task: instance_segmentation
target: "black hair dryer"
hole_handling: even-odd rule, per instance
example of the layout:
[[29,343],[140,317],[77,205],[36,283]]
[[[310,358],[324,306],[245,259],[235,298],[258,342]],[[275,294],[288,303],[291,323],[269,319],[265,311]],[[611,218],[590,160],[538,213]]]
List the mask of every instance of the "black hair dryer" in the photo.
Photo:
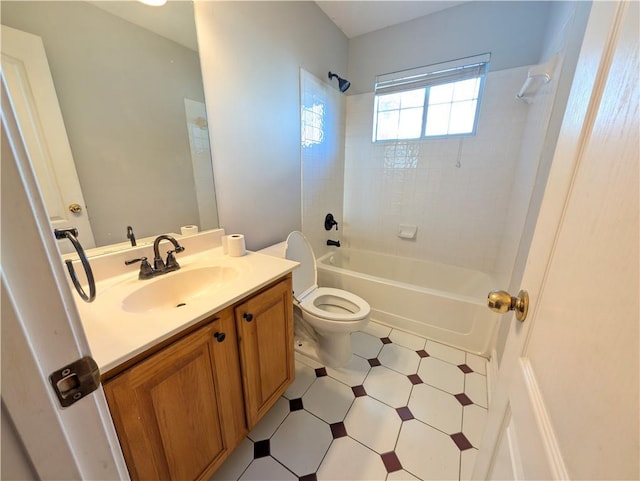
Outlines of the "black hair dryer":
[[334,216],[330,213],[328,213],[325,218],[324,225],[326,231],[327,229],[327,231],[331,230],[334,225],[336,226],[336,230],[338,230],[338,223],[334,218]]

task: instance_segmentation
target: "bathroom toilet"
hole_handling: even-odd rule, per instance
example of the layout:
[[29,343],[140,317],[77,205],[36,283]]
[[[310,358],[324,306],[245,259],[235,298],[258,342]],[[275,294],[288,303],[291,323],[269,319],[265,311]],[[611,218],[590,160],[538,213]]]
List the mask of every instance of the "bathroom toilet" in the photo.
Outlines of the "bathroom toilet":
[[360,329],[367,324],[370,312],[370,306],[365,300],[350,292],[339,289],[317,286],[317,277],[316,260],[312,249],[302,232],[294,231],[288,237],[286,242],[285,255],[287,259],[299,262],[300,266],[293,271],[294,309],[301,314],[303,320],[311,326],[317,335],[318,344],[317,353],[323,363],[331,367],[339,367],[347,364],[352,354],[350,337],[351,333]]

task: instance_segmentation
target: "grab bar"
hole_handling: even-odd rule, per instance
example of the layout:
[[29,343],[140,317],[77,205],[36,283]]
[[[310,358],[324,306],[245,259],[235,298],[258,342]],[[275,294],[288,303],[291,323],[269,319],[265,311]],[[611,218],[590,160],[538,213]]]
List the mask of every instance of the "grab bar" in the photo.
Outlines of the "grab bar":
[[77,238],[78,232],[76,228],[71,228],[69,229],[54,229],[55,238],[59,240],[66,238],[70,240],[77,252],[85,272],[89,286],[89,295],[88,297],[79,282],[71,260],[66,260],[65,263],[74,286],[82,299],[86,302],[90,303],[96,298],[96,288],[95,281],[91,267],[83,248]]

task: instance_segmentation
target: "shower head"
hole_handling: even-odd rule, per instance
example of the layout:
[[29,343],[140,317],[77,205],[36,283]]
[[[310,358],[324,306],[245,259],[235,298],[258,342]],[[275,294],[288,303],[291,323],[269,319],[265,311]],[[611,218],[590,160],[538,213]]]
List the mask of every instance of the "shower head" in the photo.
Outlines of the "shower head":
[[347,80],[340,77],[336,74],[329,71],[328,76],[330,80],[335,77],[338,81],[339,89],[342,93],[346,92],[346,90],[348,90],[350,86],[350,82]]

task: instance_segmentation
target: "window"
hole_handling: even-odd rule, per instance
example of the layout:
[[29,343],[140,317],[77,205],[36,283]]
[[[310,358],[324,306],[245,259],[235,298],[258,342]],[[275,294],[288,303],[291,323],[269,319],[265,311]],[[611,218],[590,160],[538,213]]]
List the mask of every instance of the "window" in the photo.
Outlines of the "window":
[[303,106],[301,114],[301,121],[302,127],[301,131],[302,135],[302,145],[305,147],[309,147],[313,145],[322,143],[324,136],[324,103],[314,103],[308,106],[307,105]]
[[380,76],[376,79],[374,112],[373,141],[422,139],[427,138],[469,135],[475,134],[480,102],[490,54],[485,54],[454,61]]

